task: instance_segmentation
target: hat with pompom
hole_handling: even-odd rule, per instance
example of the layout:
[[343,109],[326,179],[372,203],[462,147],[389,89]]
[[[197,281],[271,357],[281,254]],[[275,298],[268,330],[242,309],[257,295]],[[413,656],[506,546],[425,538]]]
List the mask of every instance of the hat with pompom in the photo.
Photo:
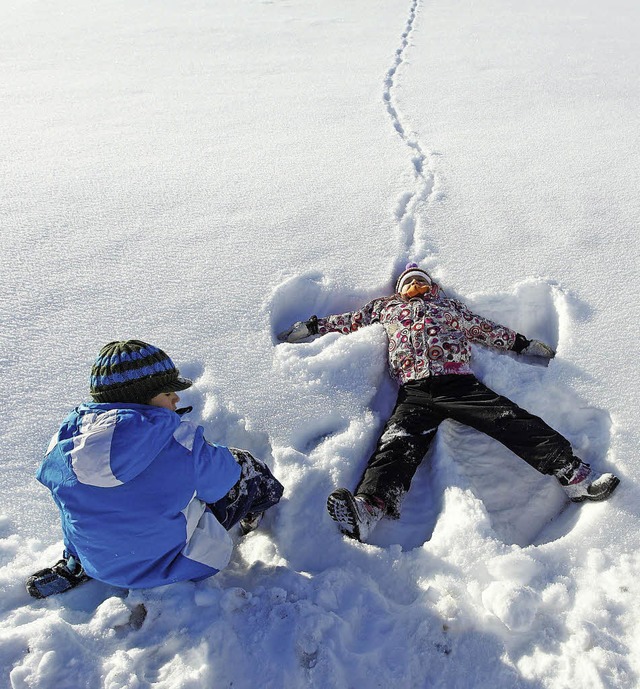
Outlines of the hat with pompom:
[[423,270],[419,268],[417,264],[412,262],[407,264],[404,271],[400,275],[397,280],[395,289],[396,293],[400,293],[404,285],[413,278],[418,277],[426,280],[431,286],[432,281],[429,275]]
[[172,392],[184,390],[192,385],[192,381],[182,377],[169,356],[159,348],[139,340],[112,341],[102,348],[92,368],[90,382],[90,392],[94,401],[101,403],[128,402],[143,404],[162,392]]

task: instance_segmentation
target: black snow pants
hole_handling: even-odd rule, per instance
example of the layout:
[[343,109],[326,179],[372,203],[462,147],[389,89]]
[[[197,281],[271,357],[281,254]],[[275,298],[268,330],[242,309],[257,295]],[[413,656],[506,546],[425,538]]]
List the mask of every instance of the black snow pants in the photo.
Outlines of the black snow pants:
[[209,503],[208,506],[222,525],[228,530],[247,515],[263,512],[278,503],[283,493],[283,486],[272,474],[267,465],[246,451],[233,448],[229,448],[235,459],[241,465],[241,475],[238,481],[224,497],[214,503]]
[[500,442],[540,472],[552,475],[570,463],[576,461],[569,442],[541,419],[529,413],[505,397],[499,395],[484,385],[474,375],[442,375],[407,383],[400,388],[396,406],[380,437],[375,451],[369,460],[356,492],[380,498],[385,502],[387,516],[398,517],[400,500],[409,489],[412,478],[431,444],[440,423],[446,419],[452,419],[484,433]]

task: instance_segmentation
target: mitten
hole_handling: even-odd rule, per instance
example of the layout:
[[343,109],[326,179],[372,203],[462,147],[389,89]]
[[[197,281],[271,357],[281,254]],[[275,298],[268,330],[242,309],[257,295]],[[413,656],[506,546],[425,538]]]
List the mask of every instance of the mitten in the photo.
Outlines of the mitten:
[[312,316],[309,320],[296,322],[291,327],[277,335],[279,341],[294,343],[305,339],[310,336],[318,333],[318,325],[316,316]]
[[536,340],[531,340],[530,344],[522,350],[522,354],[550,359],[554,358],[556,354],[554,350],[543,342]]
[[543,342],[536,340],[529,340],[520,334],[517,334],[512,350],[519,354],[547,359],[551,359],[555,357],[555,351]]

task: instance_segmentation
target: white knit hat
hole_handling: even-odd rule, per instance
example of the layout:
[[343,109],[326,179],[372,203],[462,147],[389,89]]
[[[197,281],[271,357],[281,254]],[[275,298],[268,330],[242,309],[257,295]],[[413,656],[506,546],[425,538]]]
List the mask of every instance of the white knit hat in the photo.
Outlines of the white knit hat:
[[424,270],[420,269],[416,263],[408,263],[405,268],[405,269],[398,278],[396,285],[396,293],[400,293],[403,286],[412,279],[418,277],[426,280],[430,286],[432,283],[430,276]]

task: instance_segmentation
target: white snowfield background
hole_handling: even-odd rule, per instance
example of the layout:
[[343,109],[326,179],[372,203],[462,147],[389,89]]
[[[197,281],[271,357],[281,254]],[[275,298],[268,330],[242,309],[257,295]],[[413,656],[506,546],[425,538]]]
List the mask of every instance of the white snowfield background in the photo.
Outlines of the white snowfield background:
[[[634,689],[640,686],[640,562],[638,394],[640,111],[640,5],[634,0],[475,0],[107,0],[98,3],[15,0],[0,5],[0,286],[1,449],[0,556],[0,686],[18,689],[240,689],[259,688]],[[34,475],[51,436],[71,407],[88,398],[89,369],[102,344],[131,337],[163,347],[195,385],[181,396],[211,441],[248,449],[267,462],[286,487],[285,499],[237,548],[228,569],[207,581],[129,592],[94,582],[45,601],[30,600],[23,586],[28,574],[59,559],[62,543],[56,508]],[[477,348],[474,367],[481,381],[537,414],[570,439],[578,455],[601,471],[616,471],[622,483],[610,502],[569,506],[554,479],[539,475],[495,441],[447,421],[415,478],[400,522],[383,522],[368,545],[342,539],[325,510],[326,495],[337,486],[354,487],[396,398],[386,370],[385,337],[380,325],[295,345],[278,343],[274,335],[295,320],[349,310],[391,290],[398,271],[411,259],[426,267],[445,290],[480,313],[558,348],[548,368]]]

